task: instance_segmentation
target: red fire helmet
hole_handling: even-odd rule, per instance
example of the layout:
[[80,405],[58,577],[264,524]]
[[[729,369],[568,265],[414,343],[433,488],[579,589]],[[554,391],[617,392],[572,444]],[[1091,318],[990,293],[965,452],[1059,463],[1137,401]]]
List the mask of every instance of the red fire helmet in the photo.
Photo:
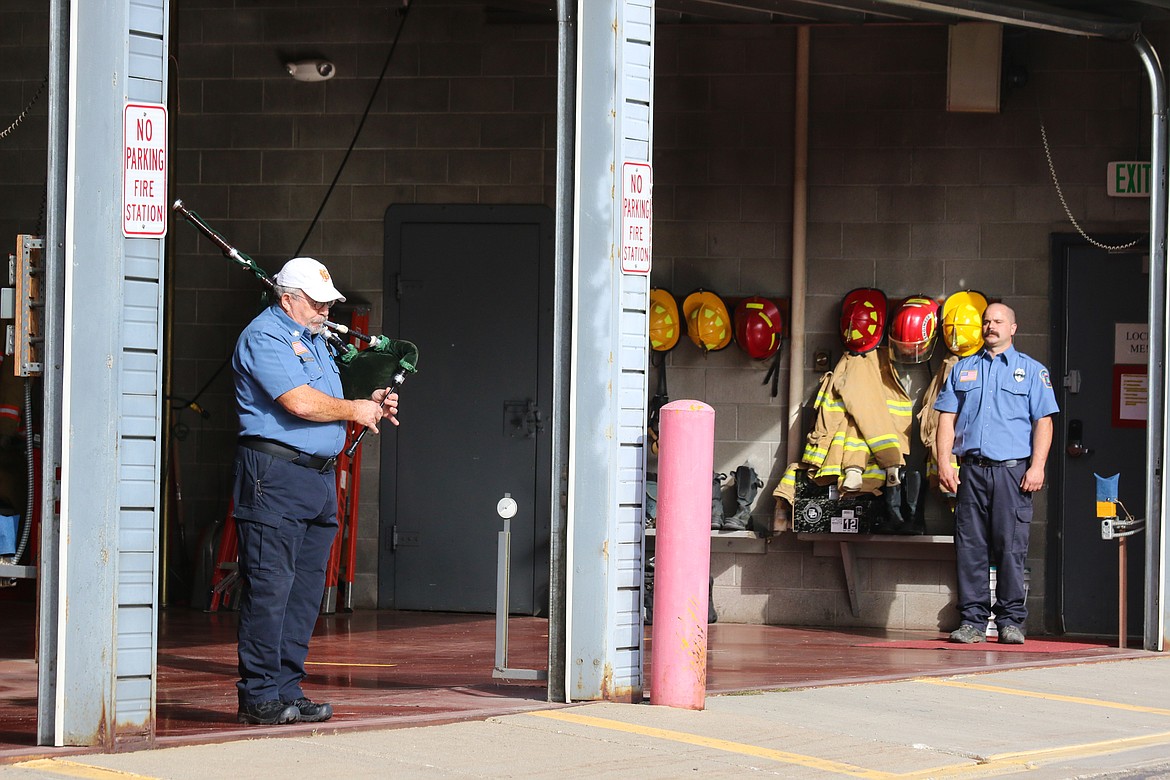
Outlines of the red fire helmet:
[[744,299],[737,305],[733,316],[735,328],[735,338],[738,345],[754,359],[765,359],[775,354],[779,348],[783,336],[780,312],[773,301],[759,296],[754,296]]
[[842,303],[840,323],[840,331],[844,345],[849,352],[856,354],[862,354],[876,348],[884,336],[887,310],[887,301],[883,291],[873,288],[858,288],[848,293]]
[[896,310],[890,322],[889,332],[890,357],[897,362],[908,363],[921,363],[930,359],[938,326],[938,303],[923,294],[907,298]]

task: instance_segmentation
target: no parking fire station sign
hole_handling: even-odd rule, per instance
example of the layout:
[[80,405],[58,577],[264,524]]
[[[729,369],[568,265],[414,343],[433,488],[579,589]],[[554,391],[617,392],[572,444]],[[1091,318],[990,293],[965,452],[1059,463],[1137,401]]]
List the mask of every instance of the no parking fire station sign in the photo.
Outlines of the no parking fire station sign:
[[166,232],[168,215],[166,185],[167,175],[167,119],[166,106],[159,104],[127,103],[124,110],[123,183],[123,235],[127,237],[163,237]]
[[625,162],[622,167],[621,184],[621,268],[623,273],[647,274],[651,271],[652,184],[652,170],[649,164],[643,163]]

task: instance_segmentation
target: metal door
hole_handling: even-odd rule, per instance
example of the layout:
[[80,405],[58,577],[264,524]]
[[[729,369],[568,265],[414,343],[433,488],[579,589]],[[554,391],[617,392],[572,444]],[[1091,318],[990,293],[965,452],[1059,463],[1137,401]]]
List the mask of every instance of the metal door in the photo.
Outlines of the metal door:
[[494,611],[497,573],[497,534],[503,525],[494,508],[501,497],[510,492],[519,508],[511,523],[510,611],[525,615],[546,610],[548,573],[549,437],[545,430],[550,388],[548,325],[553,238],[551,212],[542,206],[391,206],[386,215],[386,332],[419,345],[419,371],[402,386],[400,428],[384,436],[381,462],[379,604],[400,609],[482,612]]
[[[1070,634],[1117,636],[1119,624],[1118,542],[1102,540],[1095,508],[1095,473],[1105,476],[1120,473],[1120,499],[1134,516],[1144,515],[1145,475],[1145,429],[1141,419],[1123,419],[1141,415],[1121,412],[1120,402],[1135,399],[1119,386],[1118,371],[1142,370],[1132,365],[1118,370],[1115,353],[1125,334],[1119,335],[1117,325],[1138,325],[1139,332],[1147,321],[1148,269],[1142,254],[1112,254],[1068,237],[1059,237],[1053,242],[1057,274],[1053,316],[1057,337],[1054,377],[1064,377],[1063,387],[1057,387],[1060,408],[1049,466],[1055,471],[1055,489],[1049,496],[1057,505],[1055,534],[1056,563],[1057,627]],[[1144,533],[1128,540],[1128,627],[1140,636],[1143,622],[1144,565]]]

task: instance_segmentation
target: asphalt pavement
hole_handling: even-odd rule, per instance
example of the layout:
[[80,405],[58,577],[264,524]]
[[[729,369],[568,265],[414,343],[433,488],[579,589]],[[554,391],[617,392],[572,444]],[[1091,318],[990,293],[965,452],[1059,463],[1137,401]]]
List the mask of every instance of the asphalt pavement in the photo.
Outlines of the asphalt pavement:
[[771,776],[787,778],[971,778],[1025,774],[1030,778],[1170,778],[1170,655],[1152,654],[1141,658],[911,680],[708,696],[702,711],[639,704],[593,703],[436,726],[270,737],[258,726],[255,739],[134,752],[41,759],[0,766],[0,776],[6,779],[79,777],[103,780],[242,778],[544,778],[651,778]]

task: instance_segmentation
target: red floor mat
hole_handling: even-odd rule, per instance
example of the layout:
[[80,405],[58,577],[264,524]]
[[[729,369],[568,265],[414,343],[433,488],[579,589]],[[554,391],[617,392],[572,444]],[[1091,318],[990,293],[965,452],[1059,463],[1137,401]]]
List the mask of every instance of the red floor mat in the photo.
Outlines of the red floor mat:
[[992,639],[983,643],[969,644],[953,643],[944,638],[932,640],[905,640],[867,643],[854,646],[863,647],[877,647],[890,649],[966,650],[1004,652],[1055,653],[1101,649],[1111,649],[1110,645],[1061,641],[1029,639],[1022,645],[1000,644]]

